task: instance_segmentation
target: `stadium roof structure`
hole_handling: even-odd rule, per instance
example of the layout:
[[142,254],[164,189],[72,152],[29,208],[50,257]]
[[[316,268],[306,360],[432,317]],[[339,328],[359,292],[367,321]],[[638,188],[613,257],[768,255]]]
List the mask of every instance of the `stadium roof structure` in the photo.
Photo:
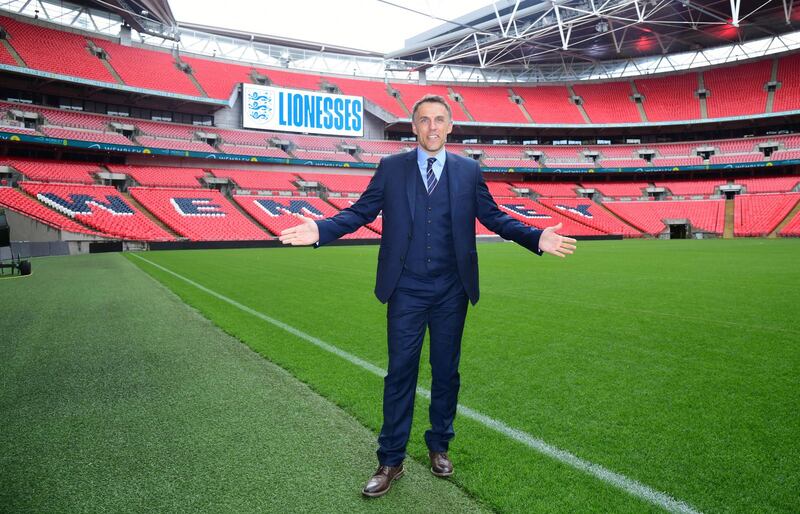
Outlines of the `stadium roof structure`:
[[[800,5],[788,0],[501,0],[453,20],[443,20],[441,25],[407,40],[404,48],[385,57],[405,64],[415,63],[418,70],[451,67],[464,67],[482,70],[499,70],[519,80],[545,80],[592,75],[604,75],[605,70],[640,61],[651,61],[665,55],[700,53],[708,49],[723,46],[731,48],[754,40],[767,39],[771,48],[784,51],[792,49],[794,40],[783,41],[782,37],[796,32],[800,26]],[[734,51],[732,60],[752,57]],[[391,3],[402,8],[401,2]]]

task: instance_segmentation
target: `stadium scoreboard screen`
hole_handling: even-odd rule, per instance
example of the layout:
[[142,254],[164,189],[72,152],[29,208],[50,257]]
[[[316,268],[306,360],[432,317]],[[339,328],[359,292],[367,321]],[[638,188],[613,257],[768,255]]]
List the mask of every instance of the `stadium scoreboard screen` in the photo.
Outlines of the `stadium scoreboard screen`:
[[243,83],[243,128],[327,135],[352,136],[363,136],[363,97],[272,87]]

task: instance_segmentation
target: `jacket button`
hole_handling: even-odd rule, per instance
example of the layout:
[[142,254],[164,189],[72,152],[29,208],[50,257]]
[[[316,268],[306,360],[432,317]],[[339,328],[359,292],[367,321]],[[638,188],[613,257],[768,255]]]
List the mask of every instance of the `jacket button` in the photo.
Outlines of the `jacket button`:
[[404,258],[402,255],[400,258],[401,263],[403,260],[404,262]]

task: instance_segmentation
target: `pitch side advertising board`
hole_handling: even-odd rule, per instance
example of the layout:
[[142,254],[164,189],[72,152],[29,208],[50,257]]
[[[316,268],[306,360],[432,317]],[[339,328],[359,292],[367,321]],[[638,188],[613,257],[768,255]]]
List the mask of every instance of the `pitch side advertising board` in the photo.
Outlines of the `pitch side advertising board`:
[[243,128],[327,135],[352,136],[363,136],[364,104],[362,97],[272,87],[243,83]]

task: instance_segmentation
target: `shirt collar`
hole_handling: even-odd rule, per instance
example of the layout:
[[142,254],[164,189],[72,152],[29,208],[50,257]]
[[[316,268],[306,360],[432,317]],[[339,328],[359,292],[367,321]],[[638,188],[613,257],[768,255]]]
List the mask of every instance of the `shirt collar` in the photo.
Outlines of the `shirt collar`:
[[418,164],[421,169],[425,169],[427,166],[427,161],[429,157],[435,157],[437,161],[434,165],[439,165],[444,166],[446,159],[446,151],[444,147],[435,155],[431,156],[427,153],[421,148],[417,146],[417,158]]

